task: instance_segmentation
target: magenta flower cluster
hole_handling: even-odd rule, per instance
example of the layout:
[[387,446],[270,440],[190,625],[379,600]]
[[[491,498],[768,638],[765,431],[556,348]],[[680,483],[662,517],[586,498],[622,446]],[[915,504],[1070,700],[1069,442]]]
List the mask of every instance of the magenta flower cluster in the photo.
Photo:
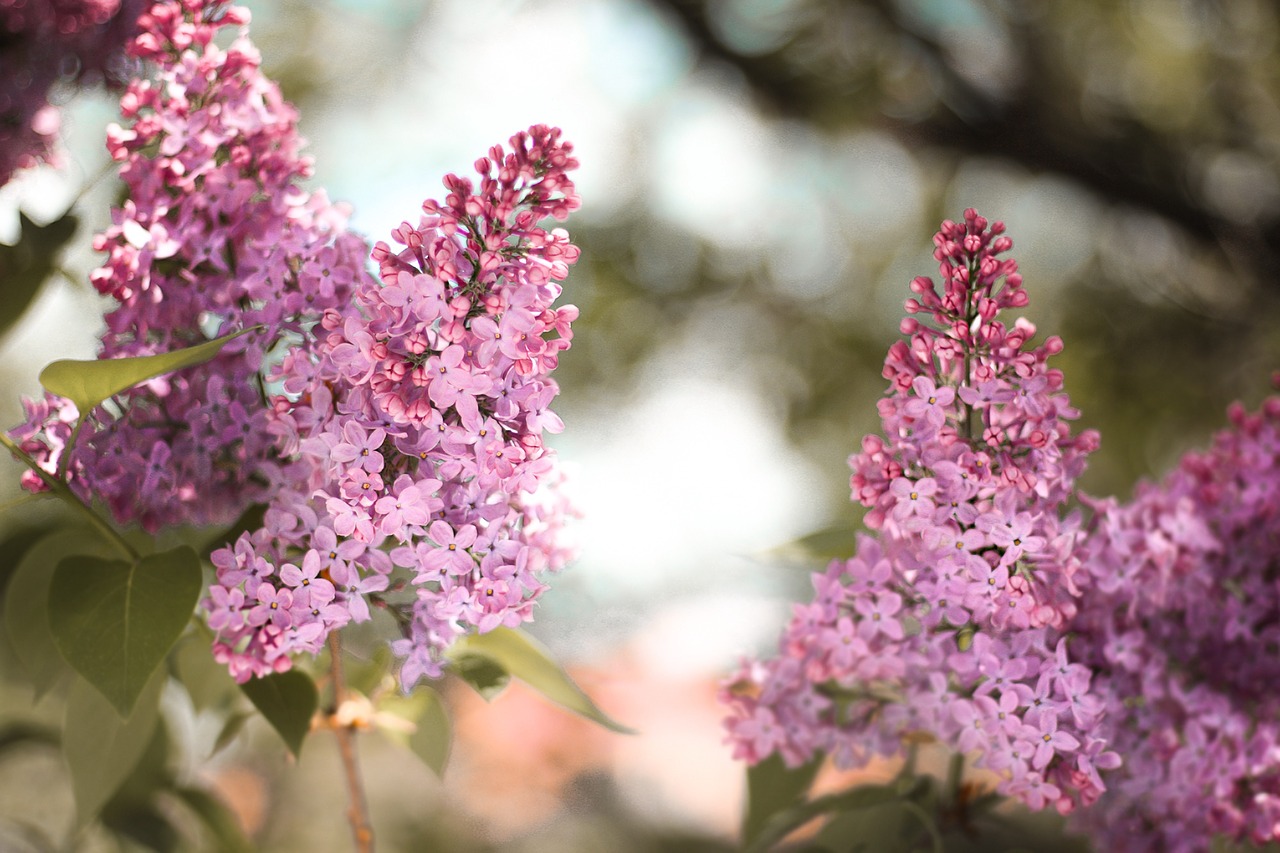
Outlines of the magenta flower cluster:
[[[563,219],[580,204],[566,172],[578,164],[555,128],[536,126],[511,138],[509,152],[497,145],[475,163],[479,184],[450,174],[445,202],[427,201],[418,227],[403,223],[394,233],[398,251],[381,242],[374,249],[382,283],[361,281],[348,305],[325,311],[314,348],[290,351],[282,367],[286,397],[278,398],[268,430],[312,473],[306,482],[277,494],[266,527],[214,555],[220,585],[211,588],[211,624],[220,634],[214,651],[239,679],[286,667],[297,651],[316,651],[329,632],[350,620],[368,620],[370,597],[398,617],[405,635],[392,648],[403,659],[402,686],[442,673],[443,652],[464,631],[516,625],[530,618],[543,570],[559,568],[569,555],[556,541],[568,507],[556,489],[558,470],[542,435],[563,428],[549,406],[559,390],[549,374],[570,342],[574,307],[552,307],[578,251],[560,228],[549,232],[536,224],[547,216]],[[408,569],[396,586],[410,588],[407,602],[391,587],[394,568]]]
[[100,79],[112,84],[122,83],[125,46],[134,33],[136,17],[145,4],[143,0],[0,0],[0,143],[0,187],[9,181],[16,171],[44,162],[58,164],[57,142],[61,118],[56,87],[64,82],[83,85]]
[[[171,0],[155,4],[138,19],[140,31],[128,50],[149,73],[130,82],[120,104],[126,125],[108,129],[108,148],[117,162],[129,196],[94,244],[108,259],[91,277],[96,288],[119,303],[106,317],[102,357],[150,355],[190,346],[214,336],[260,324],[264,329],[231,343],[213,362],[131,388],[89,415],[69,459],[61,458],[77,413],[69,403],[52,397],[26,403],[28,419],[13,435],[51,473],[62,467],[78,495],[101,499],[121,523],[137,522],[150,531],[180,523],[226,523],[252,502],[265,502],[291,476],[273,448],[264,378],[283,346],[310,346],[309,330],[327,309],[349,303],[354,282],[366,279],[367,244],[346,231],[346,211],[300,185],[312,172],[296,128],[296,113],[260,69],[258,54],[245,33],[247,11],[206,0]],[[227,49],[216,46],[215,36],[226,29],[241,31]],[[38,490],[42,482],[29,471],[23,484]]]
[[796,607],[775,659],[744,663],[722,692],[732,712],[726,723],[736,756],[754,763],[776,752],[792,767],[822,751],[843,767],[861,766],[875,754],[897,755],[906,739],[923,732],[970,756],[999,779],[999,790],[1037,809],[1052,804],[1064,812],[1095,799],[1105,788],[1100,772],[1119,764],[1101,733],[1104,706],[1089,669],[1077,660],[1066,631],[1078,608],[1080,519],[1065,507],[1097,436],[1088,431],[1073,436],[1068,424],[1076,415],[1048,358],[1062,348],[1056,337],[1032,348],[1035,327],[1021,319],[1006,325],[1001,312],[1027,304],[1016,262],[999,257],[1012,246],[1002,227],[969,210],[961,223],[946,221],[934,239],[943,287],[926,278],[915,278],[902,329],[909,339],[892,345],[884,365],[890,389],[879,405],[884,436],[868,435],[851,461],[853,496],[869,509],[865,522],[876,534],[860,536],[856,556],[814,576],[815,600]]
[[1078,817],[1105,850],[1186,853],[1208,849],[1214,835],[1262,844],[1280,839],[1280,647],[1280,400],[1272,397],[1253,415],[1236,404],[1230,412],[1231,426],[1217,435],[1208,451],[1188,454],[1159,484],[1142,483],[1129,504],[1101,500],[1080,554],[1085,570],[1080,579],[1085,605],[1073,624],[1075,650],[1095,674],[1115,749],[1124,756],[1125,767],[1111,778],[1112,792]]
[[[564,218],[580,204],[568,172],[578,165],[558,129],[535,125],[476,161],[477,181],[449,175],[444,202],[427,201],[419,225],[402,224],[392,235],[398,247],[368,245],[346,229],[346,210],[300,185],[310,174],[292,108],[260,70],[258,54],[247,36],[248,11],[213,0],[161,0],[142,15],[130,52],[147,70],[122,96],[123,125],[108,129],[108,147],[120,166],[129,196],[94,245],[108,256],[91,280],[118,304],[107,316],[101,356],[126,357],[171,351],[252,327],[208,363],[143,383],[90,412],[77,437],[75,405],[54,396],[26,403],[28,419],[12,435],[47,472],[65,478],[78,496],[104,501],[118,521],[147,528],[231,522],[251,503],[265,505],[264,524],[211,555],[218,577],[202,607],[216,636],[214,652],[239,681],[289,668],[295,654],[319,651],[330,631],[370,618],[370,603],[383,606],[399,620],[403,684],[441,674],[445,650],[461,634],[529,620],[545,572],[561,567],[569,555],[558,539],[569,508],[559,489],[559,469],[542,436],[564,426],[549,407],[559,390],[549,374],[571,341],[575,307],[553,305],[578,251],[562,229],[544,230],[539,221]],[[23,485],[38,491],[45,484],[29,471]]]

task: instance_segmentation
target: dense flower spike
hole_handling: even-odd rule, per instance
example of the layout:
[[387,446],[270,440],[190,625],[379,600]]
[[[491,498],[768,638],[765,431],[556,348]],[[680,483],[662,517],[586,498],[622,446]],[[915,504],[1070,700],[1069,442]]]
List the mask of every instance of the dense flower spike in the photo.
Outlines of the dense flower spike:
[[[108,129],[108,146],[128,189],[128,197],[94,245],[109,257],[91,277],[97,289],[120,303],[108,316],[101,352],[104,357],[148,355],[197,344],[210,336],[261,324],[262,331],[236,341],[211,363],[141,385],[93,412],[68,460],[61,460],[74,409],[55,399],[28,405],[29,421],[13,433],[51,473],[61,461],[76,491],[103,499],[120,522],[138,522],[151,531],[167,524],[227,522],[249,502],[266,500],[280,482],[289,478],[267,432],[268,412],[264,380],[273,358],[267,353],[284,345],[310,346],[309,332],[325,311],[348,303],[353,283],[363,279],[367,245],[345,230],[345,211],[299,185],[312,169],[301,153],[295,113],[259,68],[259,59],[244,30],[248,12],[209,0],[169,0],[155,4],[138,19],[140,30],[129,49],[151,75],[131,82],[120,106],[127,125]],[[226,50],[213,39],[223,28],[242,31]]]
[[1101,502],[1082,551],[1084,604],[1072,627],[1081,638],[1072,645],[1096,674],[1113,739],[1126,764],[1106,796],[1079,817],[1106,851],[1197,851],[1210,849],[1215,835],[1262,844],[1280,839],[1280,699],[1274,687],[1280,677],[1280,495],[1280,398],[1270,398],[1255,415],[1233,406],[1230,428],[1218,434],[1207,452],[1188,454],[1160,484],[1142,483],[1131,503]]
[[61,117],[53,90],[59,82],[87,83],[100,79],[112,84],[124,85],[119,71],[124,59],[124,49],[135,30],[135,21],[146,2],[141,0],[0,0],[0,137],[0,187],[9,181],[15,172],[41,162],[58,163],[56,144]]
[[578,251],[561,229],[546,232],[537,223],[548,216],[562,219],[579,204],[567,172],[578,164],[557,129],[538,126],[512,137],[510,152],[497,145],[476,163],[479,184],[449,174],[445,201],[427,200],[420,225],[402,224],[394,233],[400,251],[380,242],[373,251],[382,282],[360,279],[349,302],[326,310],[311,345],[290,350],[277,374],[286,395],[276,398],[268,429],[280,447],[310,473],[305,481],[279,487],[264,527],[214,555],[219,581],[206,605],[220,637],[214,651],[240,680],[290,666],[290,654],[318,650],[329,632],[350,620],[368,620],[370,602],[390,609],[404,632],[392,648],[404,661],[400,679],[407,690],[420,678],[441,675],[444,650],[464,631],[516,625],[530,618],[544,571],[561,567],[568,555],[556,538],[567,508],[558,492],[554,455],[543,443],[543,431],[557,432],[563,424],[548,408],[558,389],[549,374],[570,342],[575,307],[552,307]]
[[1063,509],[1097,437],[1091,431],[1072,436],[1067,421],[1077,416],[1062,389],[1062,375],[1046,363],[1062,346],[1056,337],[1031,348],[1035,328],[1023,319],[1006,326],[1000,312],[1028,303],[1015,262],[998,257],[1012,246],[1002,227],[968,210],[962,223],[945,222],[934,240],[944,287],[924,277],[914,279],[902,330],[909,338],[890,347],[883,371],[891,386],[879,405],[884,434],[867,436],[851,460],[853,497],[869,508],[865,523],[879,535],[860,537],[856,556],[814,576],[815,601],[797,606],[776,659],[745,663],[723,692],[732,712],[726,724],[737,756],[754,763],[777,751],[792,766],[825,751],[844,767],[862,764],[874,753],[893,755],[912,732],[927,731],[999,776],[1001,791],[1037,809],[1050,804],[1065,812],[1098,796],[1104,785],[1097,771],[1115,766],[1116,758],[1097,735],[1103,712],[1086,668],[1073,661],[1064,629],[1077,610],[1079,518]]

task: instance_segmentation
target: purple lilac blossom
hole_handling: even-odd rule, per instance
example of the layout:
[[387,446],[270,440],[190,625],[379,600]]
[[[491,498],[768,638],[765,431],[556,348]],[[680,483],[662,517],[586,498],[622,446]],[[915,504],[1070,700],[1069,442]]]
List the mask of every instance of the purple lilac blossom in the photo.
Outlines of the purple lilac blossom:
[[580,204],[567,172],[578,165],[556,128],[535,126],[510,138],[510,151],[497,145],[475,163],[478,183],[449,174],[445,201],[426,200],[420,225],[401,224],[392,234],[401,250],[379,242],[372,252],[381,280],[359,279],[345,304],[327,307],[309,342],[287,352],[277,375],[285,393],[275,398],[265,429],[307,478],[278,485],[263,527],[213,555],[219,583],[206,606],[219,623],[215,654],[239,680],[289,668],[293,654],[318,651],[329,633],[348,622],[369,620],[371,603],[388,609],[402,628],[391,649],[403,662],[399,676],[406,691],[421,678],[442,675],[445,649],[462,633],[518,625],[530,618],[546,572],[561,567],[570,554],[557,540],[567,512],[553,451],[543,444],[543,432],[557,432],[563,424],[546,408],[559,390],[549,374],[571,341],[572,306],[552,307],[578,251],[561,228],[547,231],[536,224],[547,217],[563,219]]
[[1109,777],[1110,791],[1076,819],[1104,849],[1124,853],[1159,849],[1179,853],[1210,849],[1215,836],[1261,844],[1280,840],[1280,671],[1280,397],[1272,397],[1254,414],[1236,404],[1230,411],[1231,426],[1216,435],[1208,451],[1189,453],[1160,483],[1141,483],[1131,502],[1095,501],[1095,516],[1080,552],[1083,569],[1078,578],[1084,593],[1080,612],[1073,621],[1073,651],[1094,671],[1113,747],[1124,756],[1125,766]]
[[967,210],[962,223],[945,222],[934,240],[944,286],[916,277],[901,330],[910,337],[891,346],[884,366],[890,389],[879,405],[884,434],[864,437],[861,452],[851,457],[853,497],[869,509],[855,556],[814,575],[815,599],[797,606],[774,659],[744,662],[721,692],[731,711],[726,723],[735,756],[755,763],[776,752],[792,767],[826,752],[843,768],[864,765],[874,754],[893,756],[922,731],[963,753],[998,779],[998,790],[1036,809],[1051,805],[1066,813],[1105,789],[1098,771],[1117,762],[1099,733],[1103,715],[1090,674],[1069,651],[1066,628],[1078,609],[1080,517],[1065,506],[1098,436],[1090,430],[1073,436],[1067,422],[1077,416],[1062,388],[1062,374],[1046,363],[1063,346],[1056,337],[1032,348],[1035,327],[1022,318],[1006,326],[1000,312],[1028,304],[1016,262],[998,257],[1013,246],[1002,226]]

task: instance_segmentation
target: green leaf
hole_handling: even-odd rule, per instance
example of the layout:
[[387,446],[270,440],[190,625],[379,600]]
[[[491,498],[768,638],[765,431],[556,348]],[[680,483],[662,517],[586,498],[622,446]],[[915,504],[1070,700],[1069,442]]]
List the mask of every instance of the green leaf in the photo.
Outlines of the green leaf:
[[187,806],[200,820],[209,831],[216,842],[216,848],[227,853],[248,853],[251,849],[251,845],[241,830],[234,816],[229,810],[217,797],[202,789],[191,787],[176,787],[170,792]]
[[56,267],[56,256],[75,234],[79,221],[70,212],[45,226],[40,226],[20,211],[20,238],[13,246],[0,244],[0,281],[4,281],[4,297],[0,302],[0,335],[7,333],[24,314]]
[[68,694],[63,731],[63,749],[71,774],[79,824],[82,826],[95,816],[133,771],[149,745],[158,720],[158,705],[165,674],[158,670],[144,688],[134,705],[134,714],[123,721],[100,691],[83,679],[75,679]]
[[129,716],[141,691],[179,637],[191,617],[202,588],[202,569],[193,549],[183,546],[170,551],[147,556],[135,563],[84,556],[66,557],[57,564],[49,590],[49,628],[66,661],[101,692],[124,718]]
[[88,360],[58,360],[46,366],[39,376],[39,381],[49,391],[73,401],[82,417],[111,396],[157,376],[208,361],[215,357],[229,341],[262,327],[256,326],[190,347],[156,355],[135,357]]
[[771,817],[800,803],[811,785],[824,759],[821,754],[800,767],[788,768],[780,756],[775,753],[764,760],[747,768],[748,797],[742,830],[743,843],[749,845],[758,837]]
[[451,749],[452,729],[450,719],[440,695],[434,690],[424,685],[414,690],[415,698],[420,694],[425,700],[423,709],[416,720],[417,730],[409,737],[409,747],[438,777],[442,777]]
[[510,681],[510,674],[502,667],[486,656],[463,654],[454,659],[454,672],[487,701],[491,701],[503,692]]
[[98,552],[102,550],[95,537],[81,535],[81,531],[72,529],[48,536],[27,549],[10,579],[4,602],[4,623],[15,655],[34,686],[37,699],[49,690],[67,671],[66,663],[56,644],[50,629],[49,606],[50,585],[58,562],[71,555]]
[[318,691],[312,679],[301,671],[295,669],[254,679],[240,685],[241,689],[259,711],[279,734],[294,755],[299,756],[304,738],[310,730],[311,720],[318,706]]
[[517,677],[548,699],[580,715],[614,731],[630,734],[636,733],[610,718],[580,689],[542,646],[522,631],[500,627],[484,634],[467,635],[457,640],[448,652],[448,656],[455,661],[469,657],[486,658],[512,676]]

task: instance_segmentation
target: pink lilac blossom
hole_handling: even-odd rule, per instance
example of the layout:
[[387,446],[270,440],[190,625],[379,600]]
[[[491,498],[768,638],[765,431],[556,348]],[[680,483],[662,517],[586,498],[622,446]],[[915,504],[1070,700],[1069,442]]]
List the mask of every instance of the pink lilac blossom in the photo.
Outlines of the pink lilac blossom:
[[[106,318],[101,357],[150,355],[200,343],[210,336],[261,325],[262,329],[232,343],[213,362],[150,381],[122,393],[89,415],[69,460],[62,458],[77,411],[55,397],[27,404],[28,420],[12,434],[51,474],[61,466],[76,493],[101,499],[121,523],[137,522],[150,531],[177,523],[225,523],[251,502],[263,502],[293,476],[273,445],[266,387],[278,350],[293,346],[296,360],[311,344],[310,330],[326,311],[348,303],[356,282],[370,279],[364,268],[368,245],[345,230],[346,210],[300,185],[312,172],[296,129],[296,113],[259,69],[259,56],[247,36],[248,12],[212,0],[168,0],[156,3],[138,18],[139,33],[128,48],[146,75],[131,81],[120,102],[124,125],[108,128],[107,142],[129,194],[93,245],[108,256],[91,277],[96,288],[118,302]],[[214,43],[217,34],[240,31],[225,50]],[[23,484],[40,489],[39,479],[28,475]]]
[[56,88],[60,83],[86,85],[102,80],[113,85],[123,85],[124,48],[135,32],[135,22],[145,0],[0,0],[0,135],[0,187],[8,182],[17,171],[44,162],[58,166],[57,139],[61,121]]
[[289,668],[293,654],[318,651],[329,633],[348,622],[370,619],[370,604],[386,608],[399,622],[402,636],[392,644],[405,690],[424,677],[441,676],[445,651],[461,633],[517,625],[530,618],[546,571],[559,568],[569,556],[557,538],[568,508],[560,491],[554,453],[543,442],[544,432],[558,432],[562,423],[547,408],[559,389],[549,375],[570,342],[576,308],[552,306],[577,252],[562,229],[545,230],[537,224],[549,216],[562,220],[580,204],[567,172],[578,165],[557,129],[538,125],[511,137],[509,151],[497,145],[475,163],[478,183],[449,174],[444,201],[427,200],[419,226],[403,223],[392,234],[400,249],[379,242],[372,252],[381,280],[360,279],[345,304],[327,307],[309,342],[287,352],[276,375],[285,393],[274,398],[265,430],[308,477],[278,486],[263,527],[214,554],[218,580],[205,607],[219,626],[215,654],[239,680]]
[[1165,850],[1180,853],[1210,849],[1216,836],[1259,844],[1280,840],[1280,698],[1274,688],[1280,677],[1280,398],[1274,396],[1252,415],[1237,404],[1230,411],[1231,426],[1217,435],[1207,451],[1190,453],[1159,483],[1140,483],[1131,502],[1095,501],[1095,515],[1081,549],[1083,606],[1073,622],[1073,649],[1095,673],[1113,747],[1125,756],[1125,767],[1111,778],[1111,791],[1077,818],[1106,851]]
[[1076,661],[1065,631],[1079,607],[1079,517],[1065,506],[1098,436],[1089,430],[1073,436],[1067,422],[1077,417],[1048,358],[1062,349],[1057,337],[1031,347],[1036,328],[1024,319],[1003,323],[1000,312],[1028,304],[1016,262],[998,257],[1012,247],[1003,227],[967,210],[962,222],[944,222],[934,241],[944,286],[916,277],[901,330],[909,338],[891,346],[883,368],[890,389],[879,405],[884,434],[864,437],[861,452],[851,457],[853,497],[869,509],[855,556],[814,575],[815,599],[797,607],[774,659],[744,662],[721,692],[731,711],[725,725],[736,757],[755,763],[776,752],[792,767],[825,752],[841,767],[861,766],[874,755],[898,755],[909,736],[925,731],[998,776],[1000,791],[1037,809],[1050,804],[1067,813],[1105,790],[1099,770],[1114,768],[1118,760],[1100,735],[1102,707],[1088,669]]

